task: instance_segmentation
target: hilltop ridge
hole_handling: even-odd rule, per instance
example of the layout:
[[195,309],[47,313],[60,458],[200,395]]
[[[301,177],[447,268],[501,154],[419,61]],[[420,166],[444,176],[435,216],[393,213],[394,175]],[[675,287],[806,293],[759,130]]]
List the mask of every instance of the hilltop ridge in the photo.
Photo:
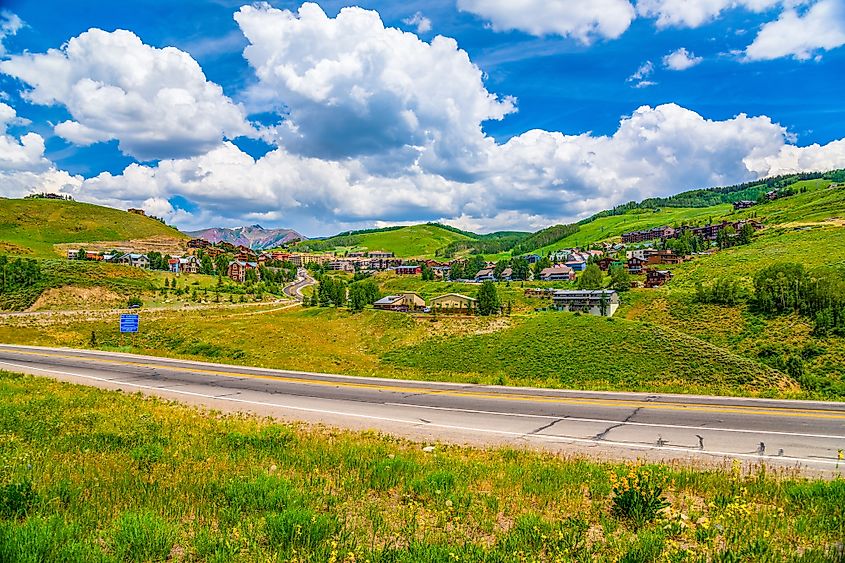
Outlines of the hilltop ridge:
[[113,242],[146,239],[171,240],[176,243],[186,240],[187,236],[176,229],[148,216],[92,204],[66,200],[44,199],[14,199],[0,198],[0,253],[31,255],[35,257],[56,257],[56,245],[78,243]]

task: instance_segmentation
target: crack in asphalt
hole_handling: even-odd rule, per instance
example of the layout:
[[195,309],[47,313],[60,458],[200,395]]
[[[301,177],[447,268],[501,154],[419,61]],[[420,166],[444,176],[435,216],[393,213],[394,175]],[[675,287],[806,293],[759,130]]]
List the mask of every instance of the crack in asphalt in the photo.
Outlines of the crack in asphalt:
[[456,391],[469,390],[473,389],[474,385],[463,385],[455,388],[435,390],[426,390],[422,388],[420,392],[410,393],[405,393],[401,395],[401,399],[404,400],[410,399],[416,397],[436,395],[447,393],[451,393]]
[[599,441],[603,440],[607,435],[610,431],[623,425],[628,422],[642,410],[645,407],[639,406],[622,421],[618,423],[612,425],[607,428],[603,431],[593,437],[592,440]]
[[530,432],[529,431],[529,435],[535,435],[555,425],[556,424],[565,420],[565,418],[559,418]]

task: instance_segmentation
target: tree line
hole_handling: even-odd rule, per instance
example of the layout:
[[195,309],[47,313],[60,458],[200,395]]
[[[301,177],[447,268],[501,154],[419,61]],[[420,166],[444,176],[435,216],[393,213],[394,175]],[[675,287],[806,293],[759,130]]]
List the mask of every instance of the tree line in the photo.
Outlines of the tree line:
[[761,270],[753,277],[753,290],[750,294],[739,280],[725,277],[717,278],[708,285],[697,283],[695,297],[698,302],[725,305],[735,305],[746,302],[757,312],[770,315],[795,313],[810,319],[814,324],[814,334],[818,336],[834,335],[845,336],[845,275],[842,271],[830,268],[807,269],[801,263],[776,263]]
[[38,285],[43,280],[43,276],[39,262],[35,260],[31,259],[16,258],[11,260],[3,254],[0,258],[0,274],[2,277],[0,288],[3,293],[12,292],[20,289],[24,289]]

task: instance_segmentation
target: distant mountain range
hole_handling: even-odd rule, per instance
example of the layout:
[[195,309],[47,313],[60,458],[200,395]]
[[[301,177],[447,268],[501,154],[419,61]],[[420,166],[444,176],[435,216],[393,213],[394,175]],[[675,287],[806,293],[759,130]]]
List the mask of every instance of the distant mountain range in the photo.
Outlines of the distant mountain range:
[[225,242],[235,245],[242,245],[255,250],[262,250],[277,247],[296,240],[306,240],[306,237],[291,229],[265,229],[259,225],[253,225],[236,228],[211,228],[198,231],[186,232],[189,236],[206,240],[212,243]]

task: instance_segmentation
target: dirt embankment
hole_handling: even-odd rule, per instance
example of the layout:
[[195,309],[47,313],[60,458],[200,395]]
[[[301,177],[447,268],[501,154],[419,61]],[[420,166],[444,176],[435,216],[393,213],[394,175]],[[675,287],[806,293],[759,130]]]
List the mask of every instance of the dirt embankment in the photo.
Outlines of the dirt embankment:
[[126,297],[113,291],[100,287],[63,286],[65,287],[47,289],[40,295],[33,305],[28,308],[27,312],[39,311],[107,309],[115,308],[126,303]]

